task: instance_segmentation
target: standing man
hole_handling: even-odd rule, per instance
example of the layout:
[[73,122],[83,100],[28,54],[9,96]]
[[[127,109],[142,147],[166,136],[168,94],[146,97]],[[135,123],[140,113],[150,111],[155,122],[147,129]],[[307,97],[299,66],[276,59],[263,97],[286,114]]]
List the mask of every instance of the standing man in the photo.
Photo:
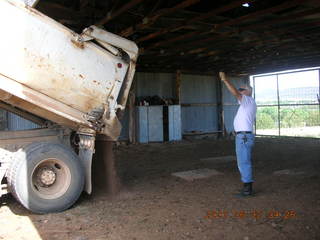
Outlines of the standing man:
[[234,130],[236,134],[236,147],[237,163],[239,171],[241,176],[241,180],[244,184],[243,188],[240,193],[240,196],[244,196],[244,197],[252,195],[252,185],[253,181],[252,170],[252,162],[251,155],[254,142],[253,125],[255,120],[257,107],[255,101],[252,97],[252,87],[248,86],[242,86],[237,90],[232,83],[228,79],[224,72],[219,72],[220,79],[226,86],[233,96],[234,95],[237,99],[240,105],[236,115],[234,119]]

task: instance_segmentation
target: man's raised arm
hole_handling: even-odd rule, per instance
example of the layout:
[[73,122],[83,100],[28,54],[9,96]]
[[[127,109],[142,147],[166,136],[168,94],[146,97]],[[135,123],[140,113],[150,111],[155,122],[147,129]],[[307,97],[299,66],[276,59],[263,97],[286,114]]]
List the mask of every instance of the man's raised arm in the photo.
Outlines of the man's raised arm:
[[242,95],[240,93],[228,79],[225,73],[223,72],[219,72],[219,75],[222,82],[224,82],[224,83],[228,89],[231,93],[233,95],[239,100],[241,101],[242,97]]

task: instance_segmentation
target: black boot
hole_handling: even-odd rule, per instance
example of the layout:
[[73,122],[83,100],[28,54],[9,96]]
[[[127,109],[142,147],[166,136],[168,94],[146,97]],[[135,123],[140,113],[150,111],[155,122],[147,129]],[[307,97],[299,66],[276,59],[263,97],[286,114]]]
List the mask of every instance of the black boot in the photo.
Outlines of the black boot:
[[242,188],[241,194],[244,196],[248,196],[252,195],[252,184],[251,182],[249,183],[244,183],[243,190]]
[[252,182],[248,183],[244,183],[243,187],[240,191],[240,193],[235,195],[237,197],[246,197],[251,196],[253,195],[252,186]]

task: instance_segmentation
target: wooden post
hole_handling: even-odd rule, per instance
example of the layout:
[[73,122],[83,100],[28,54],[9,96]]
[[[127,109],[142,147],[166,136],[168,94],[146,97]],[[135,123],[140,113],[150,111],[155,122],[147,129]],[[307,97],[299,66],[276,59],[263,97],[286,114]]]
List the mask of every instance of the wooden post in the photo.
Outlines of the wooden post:
[[176,104],[180,105],[181,103],[180,97],[181,95],[181,70],[177,70],[176,72],[175,85],[175,90]]
[[132,89],[129,93],[129,129],[129,142],[134,144],[135,142],[136,144],[136,122],[135,99],[135,91],[133,90]]
[[221,137],[225,137],[226,135],[224,119],[223,99],[223,85],[219,77],[216,78],[217,84],[216,94],[217,98],[217,116],[219,135],[217,136]]

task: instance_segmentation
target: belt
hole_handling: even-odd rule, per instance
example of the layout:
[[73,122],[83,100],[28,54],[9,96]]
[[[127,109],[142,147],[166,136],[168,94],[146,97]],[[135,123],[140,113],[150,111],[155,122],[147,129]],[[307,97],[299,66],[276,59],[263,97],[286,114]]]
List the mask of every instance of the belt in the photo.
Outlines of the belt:
[[238,131],[240,132],[236,132],[236,134],[252,134],[252,132],[250,131]]

